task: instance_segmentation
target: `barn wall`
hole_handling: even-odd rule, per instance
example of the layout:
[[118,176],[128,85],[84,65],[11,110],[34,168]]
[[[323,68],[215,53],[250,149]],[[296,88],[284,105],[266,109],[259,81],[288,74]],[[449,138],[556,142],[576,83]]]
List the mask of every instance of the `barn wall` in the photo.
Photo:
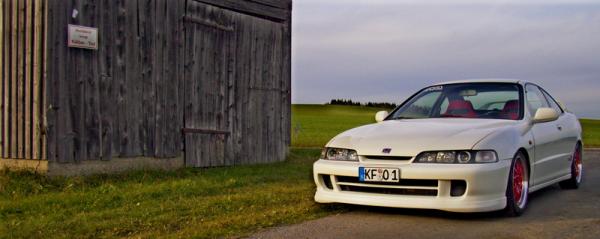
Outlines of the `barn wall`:
[[[115,157],[175,157],[181,154],[181,108],[179,100],[179,83],[182,76],[182,36],[183,31],[181,18],[184,8],[183,1],[155,0],[92,0],[62,1],[48,1],[48,70],[47,95],[49,107],[48,116],[48,160],[59,162],[77,162],[89,160],[109,160]],[[66,30],[68,24],[98,27],[99,51],[68,48]],[[73,8],[78,11],[77,17],[73,18]]]
[[[186,10],[189,4],[201,4],[228,12],[235,24],[230,85],[227,104],[230,110],[226,154],[220,159],[205,165],[189,166],[213,166],[268,162],[283,160],[288,150],[290,133],[291,43],[291,0],[136,0],[52,0],[47,2],[47,78],[46,82],[47,114],[47,157],[50,163],[84,163],[90,161],[123,161],[112,159],[161,158],[183,159],[186,151],[183,130],[186,98],[184,89],[197,79],[185,74],[186,58]],[[67,47],[66,28],[68,24],[98,27],[99,47],[97,51]],[[269,41],[281,40],[281,46],[275,49]],[[278,31],[268,27],[273,24],[282,26]],[[73,18],[73,8],[79,12]]]
[[45,66],[44,62],[45,54],[44,48],[45,0],[0,0],[0,79],[0,158],[11,160],[21,160],[26,159],[41,160],[45,159],[44,116],[44,72]]

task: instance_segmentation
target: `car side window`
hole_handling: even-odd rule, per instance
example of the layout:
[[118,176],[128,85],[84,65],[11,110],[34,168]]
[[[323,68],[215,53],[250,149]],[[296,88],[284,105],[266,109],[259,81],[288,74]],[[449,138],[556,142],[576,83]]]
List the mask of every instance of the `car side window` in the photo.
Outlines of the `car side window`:
[[539,108],[545,108],[549,107],[548,102],[547,102],[545,97],[538,87],[533,85],[527,85],[526,88],[526,96],[529,109],[532,115],[533,116],[534,116]]
[[560,114],[564,112],[557,102],[555,101],[553,97],[549,95],[546,91],[542,89],[542,92],[546,98],[550,105],[550,107],[557,111]]

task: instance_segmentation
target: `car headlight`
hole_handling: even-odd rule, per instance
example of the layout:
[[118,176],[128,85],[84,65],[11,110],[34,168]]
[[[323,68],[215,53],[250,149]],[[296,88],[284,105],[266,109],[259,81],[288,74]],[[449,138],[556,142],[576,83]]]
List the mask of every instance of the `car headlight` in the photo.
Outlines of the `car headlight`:
[[321,157],[323,159],[329,160],[346,161],[358,161],[358,155],[356,151],[355,150],[338,148],[325,148],[322,150]]
[[487,163],[491,163],[498,162],[498,158],[496,152],[491,150],[483,150],[479,151],[442,151],[424,152],[420,154],[416,157],[415,163],[441,163],[452,164]]

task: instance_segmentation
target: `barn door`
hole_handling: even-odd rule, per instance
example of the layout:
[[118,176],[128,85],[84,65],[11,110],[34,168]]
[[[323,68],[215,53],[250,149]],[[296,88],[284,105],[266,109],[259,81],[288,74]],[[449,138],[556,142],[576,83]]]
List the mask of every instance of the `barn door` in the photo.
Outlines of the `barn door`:
[[233,28],[231,22],[231,18],[225,10],[189,0],[184,18],[185,26],[185,64],[184,95],[185,99],[184,120],[184,127],[182,131],[184,136],[185,158],[186,165],[190,167],[205,167],[227,165],[231,157],[227,153],[231,139],[231,123],[229,119],[228,102],[232,77],[232,64]]

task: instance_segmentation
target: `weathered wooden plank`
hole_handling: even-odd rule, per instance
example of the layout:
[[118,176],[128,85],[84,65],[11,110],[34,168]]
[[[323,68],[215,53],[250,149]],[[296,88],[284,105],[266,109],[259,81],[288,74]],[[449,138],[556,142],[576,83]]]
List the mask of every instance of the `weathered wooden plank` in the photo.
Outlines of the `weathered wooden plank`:
[[[71,13],[75,6],[74,2],[66,2],[54,1],[55,12],[50,17],[56,17],[56,25],[52,27],[53,37],[56,50],[56,65],[48,68],[49,69],[57,68],[57,72],[54,79],[58,87],[54,93],[57,101],[55,105],[56,115],[56,153],[57,161],[63,163],[71,163],[79,160],[74,156],[78,151],[77,147],[79,142],[77,142],[75,125],[77,122],[75,118],[78,112],[77,107],[79,97],[77,92],[78,88],[79,80],[75,77],[78,70],[75,66],[76,58],[72,51],[81,51],[81,49],[71,49],[66,46],[66,35],[63,31],[54,29],[63,29],[69,23],[78,24],[77,20],[71,18]],[[71,67],[65,67],[65,61],[67,65]]]
[[126,123],[127,133],[125,137],[122,154],[128,156],[126,157],[143,155],[144,144],[139,136],[143,130],[142,126],[143,120],[143,110],[149,106],[142,105],[142,88],[140,57],[140,26],[138,20],[138,2],[125,0],[123,7],[125,12],[123,25],[125,23],[123,36],[125,41],[124,57],[125,61],[125,77],[123,80],[125,83],[126,92],[123,96],[125,100],[121,113],[124,117]]
[[211,27],[221,30],[226,31],[232,31],[235,29],[231,26],[228,26],[219,24],[215,22],[206,20],[204,19],[200,19],[190,16],[184,16],[184,21],[188,21],[194,23],[200,24]]
[[[101,160],[111,160],[114,155],[118,155],[118,151],[114,150],[115,140],[115,119],[117,100],[113,78],[114,73],[115,49],[114,41],[100,41],[99,61],[100,81],[98,86],[100,98],[99,104],[101,132]],[[104,39],[115,39],[116,33],[116,28],[114,27],[116,23],[116,14],[110,11],[101,11],[101,17],[99,29]],[[99,9],[115,9],[115,1],[111,0],[102,0]]]
[[[82,91],[82,113],[82,122],[83,127],[82,132],[82,156],[81,160],[96,160],[101,158],[101,149],[100,145],[101,139],[101,129],[99,109],[100,94],[99,91],[99,81],[101,77],[99,73],[98,64],[98,51],[92,50],[83,50],[81,53],[82,66],[81,79],[83,87]],[[99,1],[85,0],[81,2],[81,16],[86,16],[81,18],[81,24],[86,26],[95,27],[99,27]]]
[[164,123],[161,100],[163,95],[162,92],[164,81],[163,70],[164,52],[161,47],[166,46],[165,38],[166,32],[163,31],[163,27],[165,20],[165,8],[166,0],[155,0],[155,6],[153,15],[156,20],[153,31],[155,43],[155,57],[153,62],[155,89],[155,101],[154,105],[155,119],[155,124],[153,128],[154,132],[155,142],[154,154],[156,157],[160,157],[164,156],[165,140],[162,134],[162,127]]
[[5,119],[7,131],[5,135],[6,147],[8,151],[6,154],[6,158],[15,158],[16,148],[15,136],[16,134],[16,125],[14,120],[16,115],[15,110],[16,71],[16,28],[17,10],[15,1],[8,0],[8,20],[7,29],[9,29],[6,33],[6,39],[8,43],[8,54],[6,58],[8,63],[5,65],[8,69],[6,76],[6,96],[5,94],[6,102],[6,119]]
[[[162,87],[158,90],[159,97],[158,104],[161,117],[160,133],[162,141],[162,148],[161,157],[168,157],[172,152],[175,143],[170,136],[169,131],[172,127],[176,122],[169,121],[174,109],[171,109],[171,101],[173,97],[177,97],[173,91],[173,85],[177,85],[177,79],[170,75],[171,70],[170,67],[170,61],[173,53],[168,47],[172,40],[171,29],[173,22],[171,18],[171,7],[168,1],[165,1],[163,9],[160,10],[164,20],[160,26],[160,30],[166,33],[163,37],[162,41],[163,47],[162,49],[161,74]],[[168,83],[165,80],[170,78],[173,80]]]
[[[200,74],[201,61],[196,57],[198,57],[197,53],[203,43],[202,39],[196,33],[199,26],[189,21],[184,23],[186,27],[185,34],[185,65],[184,72],[185,76],[182,80],[182,84],[185,90],[184,93],[184,126],[190,128],[192,127],[197,128],[200,126],[192,117],[198,113],[195,106],[198,102],[197,96],[200,89],[197,80]],[[202,151],[198,148],[199,138],[200,136],[185,134],[185,158],[186,166],[191,167],[199,165],[201,157],[200,152]],[[198,6],[191,4],[187,8],[186,15],[198,16]]]
[[[237,79],[239,79],[239,83],[237,88],[240,101],[240,107],[239,112],[241,112],[240,118],[238,123],[240,126],[239,134],[240,153],[237,157],[236,164],[243,164],[252,162],[253,158],[250,151],[251,147],[248,143],[247,136],[250,132],[249,122],[251,115],[249,115],[250,99],[249,93],[250,93],[249,87],[251,54],[251,46],[253,41],[248,39],[253,39],[252,29],[250,23],[250,22],[245,21],[249,17],[237,15],[236,23],[239,27],[238,43],[239,45],[236,57],[238,61],[238,66],[236,67]],[[242,157],[243,155],[247,157]]]
[[258,17],[265,18],[276,21],[284,21],[289,18],[290,12],[283,9],[248,1],[226,0],[193,0],[200,2],[228,9],[234,11]]
[[58,71],[56,68],[59,58],[58,50],[56,47],[56,42],[59,41],[53,31],[48,31],[58,25],[55,15],[57,10],[55,5],[57,1],[49,2],[44,0],[46,11],[45,19],[46,19],[45,29],[46,42],[44,61],[45,65],[44,70],[46,70],[43,83],[45,83],[43,89],[45,93],[44,101],[49,106],[41,112],[45,112],[45,144],[41,148],[46,150],[45,155],[49,161],[57,162],[57,113],[55,109],[58,101],[57,96],[58,87],[56,78]]
[[[88,66],[84,65],[86,50],[77,48],[68,48],[68,64],[72,66],[79,66],[77,67],[68,67],[66,79],[71,79],[67,81],[63,81],[67,84],[68,94],[66,97],[66,104],[69,111],[68,116],[71,120],[69,127],[71,127],[70,133],[68,139],[73,145],[72,151],[64,151],[65,154],[72,155],[68,157],[69,162],[78,162],[87,160],[87,146],[85,143],[86,136],[85,121],[85,88],[86,88],[84,72]],[[78,17],[69,19],[69,24],[83,25],[86,19],[82,17]],[[82,6],[86,3],[82,1],[74,1],[73,8],[79,10],[80,12],[84,10]]]
[[41,37],[42,33],[41,24],[42,19],[41,16],[41,0],[33,0],[33,25],[34,23],[33,30],[32,47],[33,51],[32,58],[32,76],[33,82],[31,86],[32,102],[31,108],[32,116],[31,146],[31,159],[41,159],[40,150],[39,152],[41,134],[40,133],[40,97],[41,69],[40,65],[42,64],[41,51],[41,47],[43,43]]
[[17,77],[15,93],[15,104],[16,114],[14,119],[16,126],[16,137],[15,135],[16,143],[16,158],[20,159],[24,158],[24,128],[25,124],[24,107],[24,103],[25,63],[25,59],[26,48],[24,47],[25,43],[25,1],[17,1],[17,40],[16,54],[17,66]]
[[172,34],[173,40],[172,40],[176,47],[173,48],[174,52],[171,59],[171,66],[174,70],[173,73],[177,80],[177,84],[172,85],[177,93],[173,100],[174,108],[176,109],[175,114],[172,115],[172,120],[177,123],[173,125],[170,132],[171,138],[175,143],[172,148],[171,157],[180,156],[183,149],[182,138],[178,131],[178,129],[183,127],[183,106],[180,101],[182,92],[180,90],[180,83],[183,77],[183,61],[184,47],[183,43],[184,37],[184,25],[181,16],[185,15],[185,1],[177,1],[174,5],[170,16],[173,20],[173,25],[177,27],[172,30]]
[[290,0],[248,0],[248,1],[257,3],[286,10],[290,10],[291,8],[292,1]]
[[0,158],[5,158],[5,137],[4,139],[5,131],[5,122],[4,118],[6,117],[5,110],[5,69],[6,71],[5,59],[6,53],[8,49],[5,45],[5,37],[7,29],[5,25],[6,21],[6,7],[5,0],[0,0],[0,46],[1,50],[0,63],[0,76],[1,80],[0,85]]
[[32,142],[32,121],[33,117],[32,110],[32,83],[34,82],[32,62],[33,58],[33,51],[32,38],[34,29],[34,25],[33,21],[35,18],[33,14],[33,5],[34,1],[29,0],[24,2],[26,3],[24,15],[24,30],[25,34],[24,39],[25,44],[24,45],[25,49],[24,62],[25,60],[24,71],[23,91],[24,103],[23,107],[24,115],[24,121],[23,158],[28,159],[32,159],[32,148],[31,150]]
[[[224,150],[227,154],[226,156],[228,165],[235,165],[236,161],[235,159],[237,154],[239,151],[237,134],[236,130],[237,130],[238,125],[236,121],[239,116],[238,112],[236,112],[236,90],[235,69],[236,64],[237,64],[235,56],[237,50],[236,47],[237,44],[236,33],[229,34],[228,42],[228,46],[229,55],[227,61],[228,61],[227,70],[227,89],[228,93],[227,108],[227,117],[228,115],[227,124],[227,129],[235,133],[229,135],[227,143],[228,148]],[[233,22],[233,17],[231,17],[230,21]]]
[[[262,37],[261,26],[256,19],[252,19],[253,28],[256,35],[254,38],[254,48],[251,77],[251,87],[261,87],[262,80],[261,73],[263,64],[264,44],[261,38]],[[253,116],[251,123],[254,130],[252,137],[253,137],[260,142],[264,142],[264,135],[262,130],[262,126],[265,115],[263,109],[263,100],[262,91],[252,90],[250,92],[253,98],[254,109]],[[257,145],[254,155],[255,159],[255,163],[262,163],[264,159],[263,154],[264,144]]]
[[[178,18],[177,15],[185,15],[187,7],[187,1],[178,1],[176,16],[173,16],[177,19],[178,33],[177,41],[178,45],[178,62],[177,66],[178,90],[179,102],[178,113],[178,123],[180,124],[175,127],[185,127],[184,120],[185,115],[184,112],[185,103],[184,92],[184,81],[185,77],[184,72],[185,56],[186,52],[185,43],[185,38],[186,26],[183,20],[179,20],[179,16]],[[183,156],[184,146],[183,138],[179,135],[173,135],[174,139],[176,139],[178,143],[175,150],[177,156]]]
[[287,125],[284,132],[286,133],[285,142],[286,142],[285,153],[287,157],[289,147],[291,143],[291,108],[292,72],[292,40],[293,42],[292,33],[292,17],[290,16],[286,22],[287,24],[285,31],[284,49],[285,53],[283,61],[284,77],[285,86],[286,94],[286,101],[284,101],[286,105],[286,111],[284,115],[284,121]]
[[[195,58],[199,59],[198,63],[199,71],[196,79],[194,79],[197,89],[195,93],[195,101],[201,104],[194,104],[195,113],[191,118],[197,126],[206,128],[215,126],[209,125],[208,115],[210,115],[212,103],[208,95],[210,90],[212,90],[210,85],[212,82],[211,75],[214,66],[213,51],[214,43],[212,39],[211,40],[212,35],[209,28],[199,26],[197,36],[199,39],[200,44],[196,46],[201,50],[196,50],[196,54]],[[209,167],[214,165],[213,161],[215,160],[212,154],[213,145],[211,139],[208,135],[199,135],[199,140],[197,143],[202,146],[199,148],[200,154],[199,162],[198,166],[203,167]],[[203,18],[208,17],[206,13],[207,10],[205,5],[198,5],[198,17]]]
[[142,154],[147,157],[151,157],[154,156],[155,139],[154,131],[155,123],[155,96],[156,90],[153,64],[155,59],[154,36],[153,34],[155,22],[154,11],[154,4],[152,0],[144,0],[138,1],[139,31],[140,44],[139,61],[141,64],[140,68],[142,88],[142,104],[144,107],[141,118],[140,138],[143,142]]
[[115,25],[116,31],[115,38],[115,51],[112,53],[115,54],[115,65],[113,82],[115,90],[116,103],[114,107],[116,108],[113,117],[115,118],[114,125],[114,141],[113,146],[117,152],[118,157],[125,157],[129,147],[129,131],[127,119],[127,97],[128,91],[126,81],[127,74],[126,57],[125,55],[127,31],[126,27],[127,15],[127,11],[125,8],[125,0],[119,0],[114,2],[116,3],[113,9],[117,9]]
[[157,31],[165,32],[160,37],[158,43],[164,47],[157,47],[161,50],[159,58],[159,72],[160,76],[159,80],[160,86],[157,82],[157,139],[156,146],[160,145],[157,149],[159,157],[173,157],[180,154],[182,146],[182,137],[180,133],[183,121],[183,113],[180,103],[181,96],[179,90],[180,86],[179,84],[182,60],[183,29],[183,25],[182,17],[184,13],[184,5],[179,2],[174,2],[169,1],[158,3],[162,4],[159,13],[160,17],[164,17],[162,23],[157,25]]
[[46,104],[47,100],[46,99],[46,82],[47,78],[46,74],[47,50],[47,14],[46,16],[47,8],[47,1],[43,1],[39,0],[41,1],[41,35],[41,62],[41,69],[40,94],[40,100],[41,102],[38,109],[40,113],[41,130],[40,149],[41,154],[40,159],[47,159],[47,140],[46,127],[47,123],[46,116],[46,112],[48,108]]

